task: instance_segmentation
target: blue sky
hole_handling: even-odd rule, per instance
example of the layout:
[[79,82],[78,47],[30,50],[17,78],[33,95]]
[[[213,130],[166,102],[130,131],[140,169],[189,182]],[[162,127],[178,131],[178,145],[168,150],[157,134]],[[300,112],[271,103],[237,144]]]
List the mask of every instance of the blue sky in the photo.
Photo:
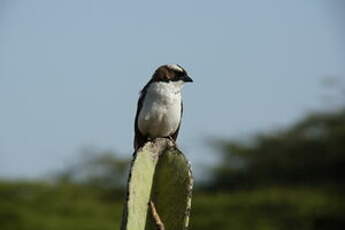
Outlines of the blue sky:
[[215,152],[205,144],[209,138],[221,137],[236,138],[287,125],[295,121],[309,111],[325,107],[320,98],[323,92],[320,81],[327,76],[345,77],[345,71],[345,5],[343,1],[300,0],[284,1],[175,1],[171,2],[155,1],[87,1],[81,0],[63,1],[37,0],[19,1],[1,0],[0,5],[0,177],[41,177],[54,170],[62,169],[77,155],[83,146],[95,146],[101,149],[111,149],[123,156],[128,156],[132,153],[133,123],[139,91],[148,80],[155,68],[162,64],[177,63],[185,67],[195,82],[184,88],[185,113],[178,143],[191,160],[195,170],[201,175],[205,166],[215,161]]

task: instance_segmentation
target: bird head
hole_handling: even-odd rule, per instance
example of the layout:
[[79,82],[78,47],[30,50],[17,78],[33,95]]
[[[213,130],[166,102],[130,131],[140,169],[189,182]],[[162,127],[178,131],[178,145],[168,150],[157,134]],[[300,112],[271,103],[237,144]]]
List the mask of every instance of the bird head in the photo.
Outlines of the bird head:
[[193,80],[189,77],[187,73],[180,65],[174,64],[170,64],[166,65],[163,65],[158,68],[154,73],[152,77],[152,81],[174,82],[179,82],[183,83],[188,82],[193,82]]

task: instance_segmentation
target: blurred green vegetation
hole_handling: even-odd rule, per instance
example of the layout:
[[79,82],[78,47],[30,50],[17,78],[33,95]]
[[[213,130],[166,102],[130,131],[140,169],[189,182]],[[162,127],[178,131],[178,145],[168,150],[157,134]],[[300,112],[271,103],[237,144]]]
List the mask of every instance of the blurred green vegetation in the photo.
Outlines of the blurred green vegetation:
[[330,112],[314,113],[307,116],[303,119],[290,127],[265,134],[261,134],[251,139],[243,141],[217,141],[215,146],[221,150],[222,158],[220,165],[216,166],[214,170],[213,181],[210,187],[220,189],[251,188],[274,185],[289,185],[334,186],[340,189],[344,188],[345,160],[345,108]]
[[[329,112],[312,113],[290,127],[258,135],[246,140],[218,140],[213,143],[220,154],[221,162],[210,171],[211,179],[203,184],[198,184],[193,196],[191,219],[191,229],[204,230],[214,229],[223,230],[233,229],[270,230],[283,230],[287,229],[316,230],[324,229],[331,230],[344,229],[345,223],[344,171],[345,163],[345,108]],[[123,183],[127,176],[128,159],[117,158],[115,154],[108,151],[95,154],[90,154],[81,161],[55,176],[52,181],[0,181],[0,230],[66,230],[119,229],[124,199]]]
[[50,185],[44,182],[1,182],[0,187],[0,230],[24,230],[33,229],[31,230],[84,229],[88,230],[95,229],[115,229],[122,214],[122,192],[118,193],[115,191],[112,197],[108,196],[103,190],[85,185],[67,184]]
[[[192,208],[191,229],[207,230],[212,229],[226,230],[231,229],[251,229],[255,230],[280,229],[343,229],[344,224],[345,202],[343,195],[333,191],[326,191],[313,188],[304,188],[270,187],[270,188],[250,190],[239,190],[232,192],[222,192],[218,193],[197,191],[194,195]],[[0,230],[74,230],[119,229],[122,212],[123,196],[123,191],[113,191],[113,196],[104,195],[104,191],[83,185],[50,185],[46,183],[30,182],[0,182]]]

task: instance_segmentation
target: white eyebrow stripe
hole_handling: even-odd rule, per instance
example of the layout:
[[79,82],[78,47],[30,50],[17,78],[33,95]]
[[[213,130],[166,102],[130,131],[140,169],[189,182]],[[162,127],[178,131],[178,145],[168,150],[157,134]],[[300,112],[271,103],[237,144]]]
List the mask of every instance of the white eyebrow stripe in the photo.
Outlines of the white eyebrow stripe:
[[168,67],[174,70],[181,72],[183,72],[183,69],[177,65],[175,64],[170,64],[166,66],[168,66]]

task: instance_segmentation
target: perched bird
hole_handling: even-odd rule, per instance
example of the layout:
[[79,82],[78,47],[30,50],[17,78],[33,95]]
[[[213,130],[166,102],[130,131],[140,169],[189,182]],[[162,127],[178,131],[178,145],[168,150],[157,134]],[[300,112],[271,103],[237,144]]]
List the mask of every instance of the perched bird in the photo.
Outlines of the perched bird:
[[187,73],[180,65],[174,64],[160,66],[155,72],[152,77],[142,90],[138,102],[135,120],[135,131],[134,146],[135,150],[144,145],[148,141],[158,137],[169,138],[176,141],[180,126],[183,111],[183,107],[181,95],[181,90],[185,82],[193,82],[193,80],[189,77]]

